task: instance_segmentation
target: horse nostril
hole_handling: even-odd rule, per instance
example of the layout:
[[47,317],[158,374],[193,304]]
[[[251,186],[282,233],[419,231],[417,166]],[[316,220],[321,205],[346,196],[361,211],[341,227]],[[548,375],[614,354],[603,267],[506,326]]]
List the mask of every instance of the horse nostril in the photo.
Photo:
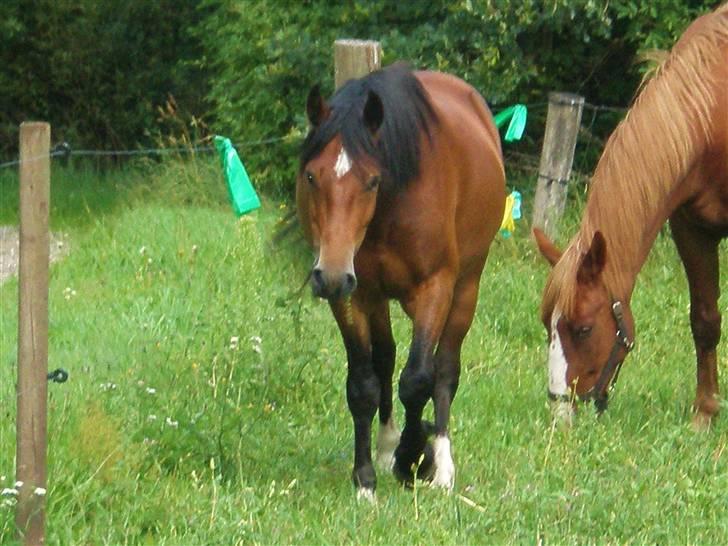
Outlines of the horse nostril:
[[311,279],[312,284],[314,291],[318,292],[322,290],[324,286],[324,279],[323,270],[319,268],[314,268],[312,272]]
[[352,273],[346,273],[344,278],[343,287],[343,293],[346,295],[351,294],[355,289],[357,285],[357,281],[356,276]]

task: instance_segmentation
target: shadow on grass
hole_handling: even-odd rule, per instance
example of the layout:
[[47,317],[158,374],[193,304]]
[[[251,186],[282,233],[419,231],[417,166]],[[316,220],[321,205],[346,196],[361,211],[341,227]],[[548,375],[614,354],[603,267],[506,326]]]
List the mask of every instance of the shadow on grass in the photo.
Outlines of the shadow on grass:
[[[150,159],[142,160],[111,169],[100,169],[89,163],[76,162],[70,166],[64,166],[58,159],[51,163],[51,202],[50,221],[52,230],[70,230],[83,229],[103,217],[113,214],[121,207],[127,207],[134,204],[154,202],[168,205],[222,207],[226,205],[225,188],[214,157],[184,159],[174,158],[164,161]],[[0,225],[17,225],[19,221],[19,175],[16,169],[9,168],[0,171]]]

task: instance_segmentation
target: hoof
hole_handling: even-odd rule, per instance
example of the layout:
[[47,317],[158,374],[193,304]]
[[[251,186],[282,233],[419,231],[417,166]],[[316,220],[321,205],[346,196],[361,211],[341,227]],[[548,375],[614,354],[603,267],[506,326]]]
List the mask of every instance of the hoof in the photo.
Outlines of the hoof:
[[434,467],[433,463],[434,457],[432,446],[428,443],[425,447],[423,452],[416,461],[412,461],[410,457],[396,455],[392,469],[394,475],[401,484],[409,488],[413,487],[415,479],[425,480],[430,481],[433,475]]
[[694,432],[700,433],[709,431],[711,427],[713,416],[702,412],[696,412],[692,419],[691,427]]
[[371,505],[376,505],[376,498],[375,491],[370,488],[363,487],[357,488],[356,495],[357,501],[361,503],[367,503]]

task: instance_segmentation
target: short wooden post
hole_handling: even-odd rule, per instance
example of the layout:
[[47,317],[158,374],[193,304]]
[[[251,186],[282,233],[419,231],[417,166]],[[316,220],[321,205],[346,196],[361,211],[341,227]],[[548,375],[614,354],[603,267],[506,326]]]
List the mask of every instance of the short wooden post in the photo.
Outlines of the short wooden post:
[[382,49],[380,43],[376,41],[343,39],[335,41],[334,48],[335,84],[336,90],[340,87],[348,80],[362,77],[372,72],[381,68]]
[[579,127],[580,127],[584,98],[575,94],[555,92],[549,94],[549,101],[544,140],[540,162],[532,225],[543,230],[552,240],[557,236],[559,222],[565,208],[568,182],[570,177]]
[[46,434],[48,347],[49,218],[50,186],[50,124],[41,122],[27,122],[20,125],[20,212],[18,358],[16,438],[16,475],[18,494],[16,521],[18,531],[25,545],[36,545],[45,543],[44,516],[46,484]]

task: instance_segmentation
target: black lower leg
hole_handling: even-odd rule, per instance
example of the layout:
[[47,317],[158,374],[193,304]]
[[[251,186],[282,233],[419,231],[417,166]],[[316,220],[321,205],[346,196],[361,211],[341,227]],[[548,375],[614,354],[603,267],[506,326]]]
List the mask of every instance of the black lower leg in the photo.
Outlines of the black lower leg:
[[355,487],[374,490],[376,486],[376,475],[372,464],[371,453],[371,425],[379,403],[380,386],[379,381],[370,365],[358,367],[350,366],[347,381],[347,400],[353,419],[355,439],[354,460],[354,466],[352,477]]
[[432,396],[434,383],[434,372],[431,359],[425,351],[419,350],[414,343],[408,362],[400,377],[399,390],[399,397],[406,409],[405,424],[401,437],[400,443],[395,453],[395,461],[394,472],[399,479],[405,482],[411,482],[414,477],[414,468],[419,465],[418,473],[419,477],[427,474],[427,470],[431,465],[431,454],[426,452],[424,460],[420,461],[421,455],[426,451],[427,443],[427,433],[423,426],[421,421],[423,409]]
[[450,408],[456,394],[459,382],[460,366],[459,355],[442,352],[438,352],[437,358],[436,375],[433,398],[435,414],[435,434],[440,436],[447,435],[448,424],[450,415]]
[[393,398],[392,379],[395,361],[396,349],[393,341],[391,339],[384,342],[374,343],[372,349],[372,358],[375,372],[380,384],[379,411],[379,419],[382,424],[387,423],[390,419],[392,415],[393,405]]

